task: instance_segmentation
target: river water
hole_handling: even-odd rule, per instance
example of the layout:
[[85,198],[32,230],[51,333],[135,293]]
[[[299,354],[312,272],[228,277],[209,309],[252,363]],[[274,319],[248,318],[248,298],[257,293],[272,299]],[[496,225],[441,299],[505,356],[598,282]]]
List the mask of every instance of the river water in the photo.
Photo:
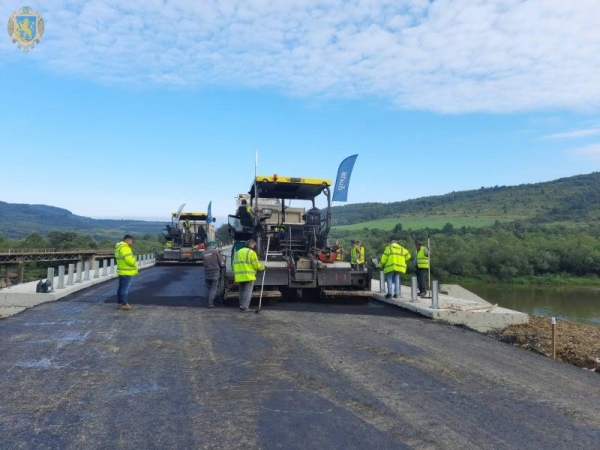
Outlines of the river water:
[[600,325],[600,287],[569,287],[556,287],[522,286],[491,284],[466,285],[465,287],[491,303],[497,303],[503,307],[527,313],[531,315],[554,317],[564,320]]

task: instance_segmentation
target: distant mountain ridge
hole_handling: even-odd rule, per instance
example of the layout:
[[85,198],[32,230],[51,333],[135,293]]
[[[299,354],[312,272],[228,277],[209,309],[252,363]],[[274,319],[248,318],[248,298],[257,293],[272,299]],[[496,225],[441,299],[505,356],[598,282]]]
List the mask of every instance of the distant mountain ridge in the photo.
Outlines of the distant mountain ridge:
[[360,203],[333,207],[332,212],[335,226],[357,224],[382,219],[422,216],[453,217],[480,217],[529,220],[538,223],[569,222],[590,222],[600,219],[600,171],[587,174],[568,177],[546,182],[513,186],[500,186],[448,193],[444,195],[432,196],[390,203]]
[[96,219],[76,215],[65,209],[47,205],[29,204],[15,204],[0,201],[0,233],[3,237],[14,239],[23,238],[34,232],[45,234],[51,231],[73,231],[92,235],[97,238],[121,235],[125,233],[159,234],[166,222],[130,220]]
[[[332,207],[334,226],[358,224],[389,218],[401,223],[403,219],[418,217],[457,218],[472,218],[483,217],[502,220],[526,220],[538,223],[588,223],[600,220],[600,171],[589,174],[574,176],[541,183],[483,188],[389,203],[361,203]],[[113,237],[126,233],[159,234],[167,222],[134,220],[96,219],[76,215],[65,209],[46,205],[14,204],[0,201],[0,235],[13,239],[26,237],[33,232],[45,234],[51,231],[72,231],[89,234],[96,238]]]

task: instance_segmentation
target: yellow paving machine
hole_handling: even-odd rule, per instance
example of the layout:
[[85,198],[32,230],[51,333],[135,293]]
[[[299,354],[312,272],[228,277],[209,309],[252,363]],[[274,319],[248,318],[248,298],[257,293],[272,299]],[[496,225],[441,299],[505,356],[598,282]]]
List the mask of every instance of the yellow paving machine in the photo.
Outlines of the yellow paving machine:
[[[323,179],[272,176],[256,176],[247,194],[239,194],[237,213],[228,217],[229,233],[234,243],[224,277],[223,293],[226,300],[238,296],[231,263],[237,251],[245,245],[246,240],[253,239],[257,242],[257,252],[260,260],[266,267],[264,275],[264,298],[275,298],[284,296],[321,298],[330,296],[367,297],[371,295],[371,267],[364,271],[353,270],[349,262],[337,260],[337,255],[329,245],[328,238],[331,226],[331,181]],[[263,275],[259,273],[255,287],[256,292],[260,290]],[[322,210],[318,208],[317,201],[327,204]]]
[[157,264],[186,263],[202,263],[205,249],[208,242],[215,240],[215,226],[211,223],[207,223],[208,217],[207,213],[201,212],[185,212],[181,211],[172,213],[172,220],[170,225],[166,225],[164,236],[166,240],[166,245],[162,252],[158,254]]

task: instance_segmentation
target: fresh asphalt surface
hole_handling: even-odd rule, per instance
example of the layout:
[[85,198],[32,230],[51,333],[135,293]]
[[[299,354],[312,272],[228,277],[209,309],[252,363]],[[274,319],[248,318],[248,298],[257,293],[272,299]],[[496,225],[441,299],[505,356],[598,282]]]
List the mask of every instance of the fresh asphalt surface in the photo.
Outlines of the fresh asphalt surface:
[[437,323],[377,302],[353,304],[282,303],[266,307],[261,314],[241,314],[236,307],[205,309],[202,267],[156,267],[144,271],[133,281],[130,302],[135,308],[132,312],[116,311],[115,280],[93,287],[56,302],[45,304],[0,321],[0,449],[349,449],[596,448],[600,440],[600,376],[498,342],[469,330]]

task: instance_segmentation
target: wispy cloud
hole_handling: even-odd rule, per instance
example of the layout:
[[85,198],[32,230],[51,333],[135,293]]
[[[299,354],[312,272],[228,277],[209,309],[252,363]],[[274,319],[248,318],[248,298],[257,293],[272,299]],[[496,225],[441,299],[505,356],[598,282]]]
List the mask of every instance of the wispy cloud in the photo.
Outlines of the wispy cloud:
[[567,150],[567,153],[573,156],[575,156],[593,160],[593,161],[600,162],[600,143],[590,144],[585,146],[574,148]]
[[567,132],[565,132],[547,135],[542,138],[544,139],[570,139],[586,137],[593,136],[600,134],[600,128],[587,128],[583,129],[572,130]]
[[[159,85],[194,88],[213,85],[275,89],[297,96],[346,98],[381,97],[400,108],[452,112],[512,112],[555,108],[596,109],[600,106],[600,83],[596,82],[600,67],[600,35],[597,22],[600,0],[490,0],[485,2],[442,0],[315,0],[277,1],[255,0],[46,0],[41,3],[47,29],[43,42],[25,57],[6,38],[0,40],[0,66],[8,67],[27,57],[56,72],[80,76],[103,83],[129,84],[153,87]],[[0,5],[0,19],[21,6],[20,0],[10,0]]]

